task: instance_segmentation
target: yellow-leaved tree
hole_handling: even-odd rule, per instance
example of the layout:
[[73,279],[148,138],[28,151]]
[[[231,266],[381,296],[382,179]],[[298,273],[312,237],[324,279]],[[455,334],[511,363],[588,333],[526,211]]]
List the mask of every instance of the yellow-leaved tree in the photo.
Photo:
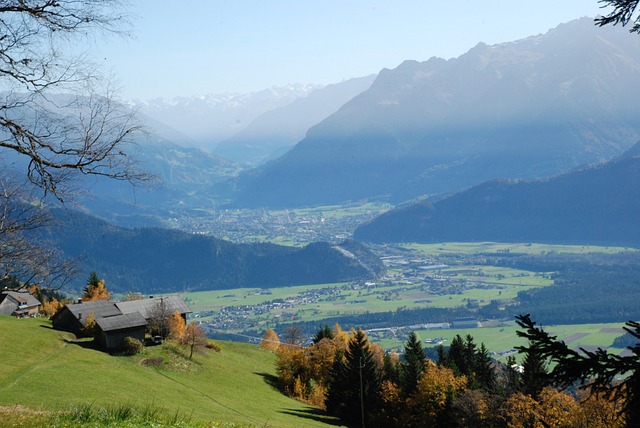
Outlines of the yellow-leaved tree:
[[194,352],[198,352],[204,350],[207,344],[207,339],[206,334],[202,328],[195,322],[191,322],[186,326],[185,331],[183,337],[183,345],[189,347],[190,351],[189,359],[192,359]]
[[273,329],[269,329],[265,331],[260,344],[260,347],[274,351],[277,351],[280,345],[280,341],[278,335]]
[[456,376],[451,369],[441,366],[437,366],[430,361],[426,366],[414,392],[406,400],[407,411],[405,414],[407,418],[407,425],[414,426],[437,426],[441,421],[441,417],[448,409],[449,404],[453,398],[467,390],[467,378],[464,376]]
[[110,292],[106,288],[104,279],[99,279],[96,273],[92,272],[88,278],[86,287],[83,289],[84,293],[81,299],[83,301],[108,300],[110,299]]
[[168,325],[170,338],[174,340],[182,345],[185,339],[186,327],[186,323],[184,319],[179,311],[175,311],[168,319]]
[[43,302],[40,308],[41,313],[50,318],[58,312],[63,306],[63,304],[55,298],[51,298],[50,300]]

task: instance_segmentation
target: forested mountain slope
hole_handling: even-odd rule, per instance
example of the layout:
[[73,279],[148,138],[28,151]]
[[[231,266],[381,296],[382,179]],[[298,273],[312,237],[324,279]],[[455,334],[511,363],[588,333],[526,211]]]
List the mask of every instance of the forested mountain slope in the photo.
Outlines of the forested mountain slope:
[[494,180],[435,202],[423,201],[395,209],[358,228],[354,234],[357,240],[381,242],[493,241],[559,243],[640,246],[640,155],[635,155],[639,146],[634,146],[627,154],[613,161],[588,167],[549,179],[530,181]]
[[314,243],[302,248],[287,247],[269,244],[236,244],[200,234],[191,234],[176,230],[153,228],[128,229],[116,226],[93,217],[69,210],[56,210],[57,225],[40,232],[68,257],[81,259],[81,273],[75,286],[82,287],[89,272],[94,271],[105,280],[109,289],[117,292],[134,290],[145,293],[222,289],[246,287],[274,287],[292,285],[336,282],[371,277],[381,272],[383,263],[360,244],[350,241],[336,246],[326,243]]

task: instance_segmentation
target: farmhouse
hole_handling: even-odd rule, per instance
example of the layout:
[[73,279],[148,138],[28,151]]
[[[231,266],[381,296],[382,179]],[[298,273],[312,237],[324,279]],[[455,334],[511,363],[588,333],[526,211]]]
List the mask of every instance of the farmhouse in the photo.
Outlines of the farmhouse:
[[158,297],[151,297],[143,299],[116,303],[117,308],[124,314],[128,314],[138,312],[150,323],[154,318],[163,317],[165,318],[178,311],[186,322],[186,315],[192,312],[180,296],[173,295]]
[[111,350],[120,348],[124,337],[132,337],[144,342],[146,326],[159,317],[166,318],[178,310],[186,322],[186,315],[192,311],[179,296],[162,296],[164,297],[151,298],[117,303],[105,300],[90,301],[67,305],[52,317],[52,322],[55,329],[69,331],[81,336],[85,334],[84,330],[87,324],[88,319],[94,319],[96,323],[95,340],[104,349]]
[[96,320],[99,318],[105,318],[122,315],[122,312],[116,307],[114,303],[106,300],[98,300],[94,301],[82,302],[75,304],[66,305],[52,317],[52,321],[54,329],[69,331],[79,336],[83,335],[83,330],[85,327],[88,319],[92,318]]
[[25,291],[13,291],[5,290],[0,293],[0,315],[10,315],[19,317],[23,317],[27,316],[34,317],[38,315],[41,302],[29,293]]

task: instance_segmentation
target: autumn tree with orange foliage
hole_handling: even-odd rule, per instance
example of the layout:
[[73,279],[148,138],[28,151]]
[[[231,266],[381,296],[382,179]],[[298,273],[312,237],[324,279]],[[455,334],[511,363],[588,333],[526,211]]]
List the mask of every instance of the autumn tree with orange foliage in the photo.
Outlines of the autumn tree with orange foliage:
[[171,338],[180,344],[184,342],[185,338],[186,328],[186,323],[183,317],[179,311],[176,311],[169,317],[168,322],[169,334]]
[[319,340],[311,346],[305,348],[288,343],[280,343],[277,352],[276,368],[282,390],[288,395],[306,403],[323,407],[328,384],[337,350],[344,352],[349,336],[336,324],[331,334],[326,334],[326,328],[321,328],[322,334],[315,334]]
[[186,327],[183,335],[183,339],[182,344],[186,346],[190,349],[190,353],[188,358],[191,360],[193,356],[194,352],[199,352],[205,349],[207,344],[207,339],[206,334],[202,328],[195,322],[190,322]]
[[280,345],[280,341],[278,336],[276,332],[272,329],[267,329],[264,334],[259,347],[273,351],[277,351]]
[[404,426],[450,426],[447,419],[447,411],[453,398],[467,389],[467,378],[464,376],[456,376],[452,370],[448,368],[434,365],[432,362],[427,364],[423,373],[417,385],[416,391],[406,401],[408,408],[407,414],[408,418]]
[[95,314],[92,312],[86,316],[86,321],[85,319],[83,330],[82,330],[84,335],[90,337],[95,337],[97,332],[97,328],[98,328],[96,319]]
[[83,289],[84,293],[81,299],[83,301],[108,300],[110,299],[110,293],[106,288],[104,279],[100,280],[95,272],[92,272],[88,278],[86,287]]
[[615,402],[609,400],[597,393],[591,394],[583,400],[579,401],[569,394],[559,391],[552,387],[545,387],[541,391],[537,400],[530,395],[519,392],[508,398],[503,405],[502,412],[502,417],[505,425],[510,428],[522,427],[545,428],[579,427],[600,428],[621,428],[625,426],[624,419],[618,416]]
[[55,297],[50,300],[46,301],[41,304],[40,308],[40,312],[45,316],[49,318],[53,317],[64,305],[59,301]]

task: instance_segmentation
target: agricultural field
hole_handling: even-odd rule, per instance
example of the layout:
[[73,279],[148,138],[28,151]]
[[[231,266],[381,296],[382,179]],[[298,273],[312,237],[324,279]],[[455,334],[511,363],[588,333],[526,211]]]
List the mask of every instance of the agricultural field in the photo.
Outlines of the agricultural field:
[[[516,335],[518,327],[514,322],[505,322],[498,325],[489,324],[490,326],[468,329],[442,329],[416,330],[416,333],[426,347],[436,346],[440,344],[447,346],[456,335],[464,337],[469,334],[473,337],[476,344],[484,343],[495,359],[503,360],[509,355],[514,353],[513,348],[517,346],[526,345],[526,341]],[[606,349],[612,353],[619,354],[625,350],[611,347],[615,338],[624,334],[623,323],[605,323],[602,324],[560,325],[544,327],[549,333],[564,341],[573,349],[583,348],[592,351],[599,347]],[[387,332],[376,332],[374,338],[386,349],[401,349],[407,338],[397,333]]]
[[551,285],[552,281],[542,274],[507,268],[472,266],[461,267],[440,269],[419,275],[421,279],[417,281],[413,273],[411,281],[396,270],[392,272],[390,277],[379,281],[314,285],[264,289],[243,289],[186,293],[182,296],[201,321],[213,322],[224,311],[241,311],[244,317],[248,315],[260,326],[268,328],[283,320],[312,321],[340,315],[395,311],[399,308],[417,308],[426,307],[453,308],[469,305],[484,305],[495,299],[506,299],[515,298],[518,292],[535,287]]
[[483,242],[476,243],[454,242],[448,243],[424,244],[405,244],[404,247],[410,249],[429,254],[448,254],[446,253],[465,254],[494,253],[513,253],[535,255],[541,255],[551,253],[569,253],[573,254],[604,253],[636,252],[640,250],[627,247],[576,245],[560,245],[529,243],[505,243]]
[[[638,251],[630,248],[509,243],[470,243],[409,244],[376,247],[375,250],[384,262],[387,269],[385,276],[367,281],[331,284],[321,284],[266,289],[254,288],[203,292],[185,293],[183,297],[193,310],[192,316],[201,321],[214,333],[255,334],[270,328],[282,328],[291,323],[309,323],[319,325],[328,318],[395,312],[399,310],[426,309],[433,308],[449,310],[463,308],[473,311],[497,301],[504,302],[515,302],[520,292],[554,285],[554,272],[534,271],[490,264],[493,255],[545,257],[560,254],[577,255],[630,253]],[[481,339],[493,351],[499,353],[518,344],[513,322],[494,327],[474,329],[472,334],[488,335]],[[609,346],[618,333],[599,333],[590,329],[586,335],[581,331],[570,333],[566,337],[577,333],[576,346]],[[397,339],[389,332],[385,335],[373,334],[372,338],[381,342],[387,349],[399,346],[404,337]],[[446,341],[458,333],[452,329],[439,332]],[[435,332],[426,330],[420,333],[429,339]],[[598,327],[619,330],[621,325]],[[402,330],[408,326],[387,326]],[[566,327],[571,332],[574,327]]]

